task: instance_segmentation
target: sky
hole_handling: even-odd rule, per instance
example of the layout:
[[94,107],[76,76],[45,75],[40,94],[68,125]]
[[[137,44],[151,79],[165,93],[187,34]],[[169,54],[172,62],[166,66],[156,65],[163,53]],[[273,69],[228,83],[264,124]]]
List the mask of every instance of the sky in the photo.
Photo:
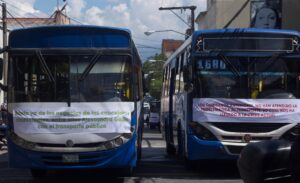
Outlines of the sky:
[[[134,41],[137,46],[140,55],[143,61],[156,53],[160,53],[161,49],[161,43],[162,39],[184,39],[184,36],[180,34],[171,32],[158,32],[146,37],[144,33],[145,31],[154,30],[165,30],[169,29],[184,33],[188,26],[171,12],[170,10],[160,11],[157,9],[160,7],[166,7],[189,6],[193,5],[197,6],[195,16],[206,9],[206,0],[64,0],[0,0],[7,3],[7,8],[10,14],[16,17],[50,17],[57,8],[57,4],[60,8],[67,2],[66,14],[71,18],[73,23],[90,25],[109,26],[127,28],[131,30]],[[173,11],[182,18],[187,21],[190,14],[190,10],[185,11],[177,10]]]

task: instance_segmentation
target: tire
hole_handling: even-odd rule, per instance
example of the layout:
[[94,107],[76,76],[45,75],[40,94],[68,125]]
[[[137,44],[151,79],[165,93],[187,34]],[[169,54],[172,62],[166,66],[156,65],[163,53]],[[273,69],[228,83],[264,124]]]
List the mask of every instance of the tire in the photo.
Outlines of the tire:
[[300,136],[298,136],[291,147],[290,156],[290,165],[292,180],[293,183],[299,183],[300,179],[300,174],[299,176],[300,168],[300,160],[299,156],[300,150]]
[[155,127],[155,125],[151,124],[150,125],[150,129],[154,129]]
[[142,126],[140,130],[140,134],[138,138],[138,142],[137,153],[137,157],[138,161],[141,160],[142,154],[142,146],[143,132],[144,127]]
[[130,167],[123,168],[122,171],[122,176],[126,177],[130,177],[134,175],[135,168],[130,166]]
[[180,125],[178,125],[177,132],[177,141],[178,139],[177,145],[178,143],[177,154],[180,159],[181,158],[185,156],[184,149],[184,137],[182,133],[182,131]]
[[196,167],[196,162],[192,160],[188,160],[187,157],[184,157],[184,165],[186,169],[190,170],[194,170]]
[[174,147],[175,146],[169,143],[167,143],[166,148],[167,154],[170,155],[175,155],[176,153],[176,148]]
[[173,144],[172,145],[169,141],[169,135],[168,131],[169,131],[166,124],[167,122],[165,119],[165,129],[164,127],[165,135],[166,147],[166,151],[168,155],[175,155],[176,153],[176,149]]
[[159,133],[162,133],[161,126],[159,123],[158,128]]
[[46,177],[47,173],[47,170],[43,169],[31,169],[31,173],[32,177],[36,179],[40,179]]

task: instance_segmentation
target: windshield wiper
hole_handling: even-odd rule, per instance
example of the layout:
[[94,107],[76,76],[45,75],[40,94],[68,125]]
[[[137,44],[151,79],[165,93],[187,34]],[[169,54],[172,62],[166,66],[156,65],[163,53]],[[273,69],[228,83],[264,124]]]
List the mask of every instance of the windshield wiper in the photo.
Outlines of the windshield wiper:
[[289,53],[284,52],[282,53],[276,53],[272,54],[272,55],[266,62],[266,63],[275,61],[277,59],[289,54]]
[[37,51],[36,52],[37,56],[40,63],[42,67],[42,68],[47,75],[50,81],[51,82],[55,83],[55,79],[50,70],[48,66],[47,65],[46,61],[44,59],[43,55],[42,55],[40,50],[39,50]]
[[220,58],[221,56],[222,61],[226,64],[226,67],[227,65],[232,72],[233,72],[236,77],[240,77],[240,73],[239,72],[234,65],[230,62],[226,56],[220,53],[218,54]]
[[79,79],[79,81],[83,81],[85,78],[89,73],[94,66],[97,62],[101,55],[101,52],[97,52],[93,57],[90,62],[88,66],[86,68],[82,74]]

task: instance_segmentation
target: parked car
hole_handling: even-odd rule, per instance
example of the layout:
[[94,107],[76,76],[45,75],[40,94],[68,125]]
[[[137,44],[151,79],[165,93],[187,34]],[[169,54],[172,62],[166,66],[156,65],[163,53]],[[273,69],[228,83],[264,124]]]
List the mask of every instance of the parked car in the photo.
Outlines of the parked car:
[[265,180],[277,178],[277,179],[284,178],[290,174],[289,169],[289,162],[290,148],[293,142],[285,140],[278,139],[276,140],[267,140],[254,143],[250,143],[246,146],[243,149],[238,160],[238,167],[241,177],[245,183],[263,183]]
[[291,147],[290,158],[289,160],[290,164],[291,175],[293,183],[299,183],[300,181],[300,136],[298,136],[294,142]]
[[153,129],[153,128],[158,127],[159,131],[160,129],[160,101],[151,101],[150,104],[150,108],[149,123],[149,127]]
[[144,117],[143,115],[144,124],[145,122],[148,126],[149,122],[150,110],[150,104],[148,102],[144,102],[143,107],[143,111]]

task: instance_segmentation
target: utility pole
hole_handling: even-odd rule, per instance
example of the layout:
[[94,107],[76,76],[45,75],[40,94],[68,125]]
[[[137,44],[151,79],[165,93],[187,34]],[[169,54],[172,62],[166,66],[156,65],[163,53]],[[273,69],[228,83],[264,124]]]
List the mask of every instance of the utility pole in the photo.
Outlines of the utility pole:
[[195,12],[196,6],[182,6],[180,7],[160,7],[159,10],[179,10],[177,9],[183,10],[181,9],[185,10],[187,9],[191,10],[191,26],[190,24],[191,33],[193,33],[195,29],[194,23],[195,17],[194,10]]
[[[7,31],[8,33],[7,28],[7,13],[6,4],[4,3],[2,3],[2,20],[3,36],[3,47],[4,49],[7,45]],[[4,58],[6,55],[7,54],[4,54]],[[6,58],[3,59],[6,61]]]
[[[7,31],[8,33],[7,26],[7,13],[6,4],[4,3],[2,3],[2,22],[3,38],[3,48],[4,50],[7,46],[8,41],[7,40]],[[4,52],[3,55],[3,84],[6,85],[7,85],[7,75],[8,57],[7,52]],[[4,100],[1,102],[6,102],[7,95],[6,92],[2,92],[4,93]]]

